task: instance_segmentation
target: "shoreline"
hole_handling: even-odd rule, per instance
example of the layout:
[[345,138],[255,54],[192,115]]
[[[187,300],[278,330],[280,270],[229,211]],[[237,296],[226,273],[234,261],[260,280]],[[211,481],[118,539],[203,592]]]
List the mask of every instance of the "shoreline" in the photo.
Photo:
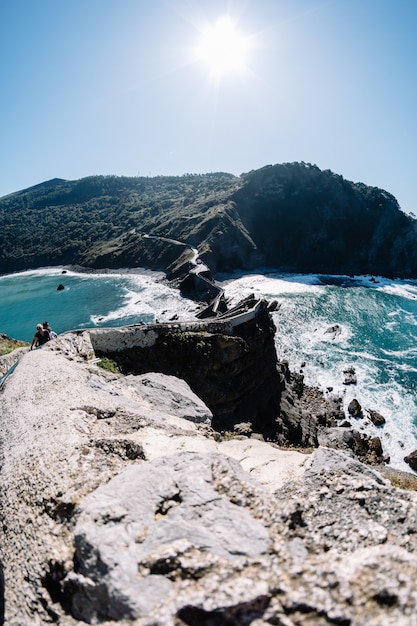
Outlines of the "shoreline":
[[80,266],[70,264],[72,265],[62,265],[46,266],[14,271],[16,272],[0,273],[0,279],[2,278],[34,273],[47,273],[48,271],[59,270],[61,272],[57,275],[64,274],[69,271],[80,274],[92,274],[96,275],[119,274],[123,275],[136,274],[140,275],[149,273],[165,275],[164,270],[154,270],[150,268],[120,268],[116,269],[112,268],[104,268],[100,269],[94,268],[90,268],[86,266]]
[[[386,283],[395,283],[417,285],[417,278],[409,278],[371,274],[349,274],[318,272],[292,272],[269,266],[261,266],[251,269],[235,269],[228,272],[217,272],[214,282],[222,283],[247,276],[254,276],[258,275],[276,278],[281,277],[286,278],[293,277],[293,282],[297,282],[295,279],[312,285],[311,280],[303,280],[304,276],[320,282],[317,283],[326,286],[330,285],[341,286],[356,286],[358,282],[362,282],[364,287],[377,288]],[[163,269],[155,269],[148,267],[96,268],[74,264],[52,265],[32,267],[9,272],[0,272],[0,278],[22,274],[58,269],[65,271],[71,271],[82,274],[138,274],[149,273],[167,275]]]

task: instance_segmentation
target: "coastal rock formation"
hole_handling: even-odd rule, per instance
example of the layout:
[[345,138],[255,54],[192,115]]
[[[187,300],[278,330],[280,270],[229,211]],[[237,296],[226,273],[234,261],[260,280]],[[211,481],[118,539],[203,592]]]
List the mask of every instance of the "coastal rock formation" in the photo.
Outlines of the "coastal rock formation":
[[372,422],[375,426],[381,426],[385,424],[386,420],[384,416],[383,416],[377,411],[368,408],[367,412],[369,415],[369,417]]
[[148,325],[122,329],[90,330],[90,336],[96,354],[115,360],[123,373],[142,374],[153,370],[185,379],[195,393],[203,400],[213,413],[213,427],[217,430],[233,430],[238,424],[250,421],[253,430],[270,439],[276,439],[277,431],[280,427],[276,420],[279,410],[283,381],[277,369],[277,360],[274,340],[275,328],[265,302],[261,300],[258,314],[234,327],[227,317],[209,321],[184,324],[177,323]]
[[236,324],[236,319],[227,313],[213,320],[191,323],[152,324],[114,329],[91,329],[89,333],[95,354],[114,360],[124,374],[143,374],[147,372],[157,371],[183,378],[195,393],[203,400],[213,413],[212,427],[220,432],[228,431],[240,434],[257,434],[268,440],[285,445],[318,446],[317,431],[322,419],[325,426],[330,425],[332,417],[340,419],[341,413],[340,400],[321,398],[321,410],[317,411],[317,397],[311,402],[312,392],[305,391],[302,376],[290,372],[287,362],[278,363],[274,340],[275,328],[266,302],[249,298],[244,302],[249,308],[258,307],[256,314],[245,321]]
[[360,404],[357,399],[354,399],[349,403],[348,408],[348,413],[352,416],[356,418],[360,418],[363,417],[362,410],[362,408]]
[[261,440],[239,437],[224,441],[210,426],[211,413],[181,380],[159,373],[123,376],[106,372],[95,363],[93,346],[88,331],[81,334],[69,333],[33,352],[25,353],[0,394],[1,414],[0,531],[4,625],[19,626],[102,624],[126,626],[178,626],[242,624],[300,626],[324,624],[413,626],[416,612],[417,494],[393,487],[379,472],[340,451],[319,447],[311,454],[285,450]]
[[355,368],[351,366],[346,368],[343,370],[344,377],[343,384],[346,385],[356,385],[357,381]]

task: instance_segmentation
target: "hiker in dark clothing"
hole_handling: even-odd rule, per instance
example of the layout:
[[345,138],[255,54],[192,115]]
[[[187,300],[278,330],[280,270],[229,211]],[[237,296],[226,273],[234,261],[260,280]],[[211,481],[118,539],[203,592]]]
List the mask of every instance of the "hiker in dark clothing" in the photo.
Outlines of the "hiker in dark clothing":
[[30,348],[32,351],[33,347],[39,347],[46,343],[50,338],[49,332],[47,329],[43,328],[42,324],[37,324],[36,328],[37,330],[32,341],[32,343]]

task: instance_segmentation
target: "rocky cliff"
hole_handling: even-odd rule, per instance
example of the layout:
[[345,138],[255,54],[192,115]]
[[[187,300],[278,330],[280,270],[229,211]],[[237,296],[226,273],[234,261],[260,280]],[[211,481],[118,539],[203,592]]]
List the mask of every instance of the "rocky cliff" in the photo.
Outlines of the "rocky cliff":
[[114,359],[124,374],[140,374],[155,371],[185,379],[190,387],[205,403],[213,413],[213,427],[219,430],[235,430],[241,423],[250,422],[253,429],[268,438],[276,440],[278,425],[276,418],[278,414],[282,387],[274,343],[275,327],[265,301],[260,301],[256,316],[233,327],[227,318],[184,324],[174,323],[129,327],[122,329],[90,330],[90,336],[96,355]]
[[[143,370],[138,348],[154,348],[155,363],[164,354],[170,369],[168,344],[177,342],[178,330],[155,326],[147,333],[136,326],[107,333],[99,330],[69,333],[33,352],[20,348],[20,362],[1,389],[0,556],[4,622],[7,626],[96,624],[150,626],[274,624],[305,626],[312,624],[387,625],[414,626],[417,606],[415,553],[416,549],[417,497],[415,492],[396,489],[383,477],[381,465],[364,466],[347,444],[342,451],[320,446],[303,453],[266,442],[254,424],[232,419],[234,429],[222,435],[213,428],[213,413],[184,380],[167,374]],[[286,363],[276,364],[269,354],[269,366],[278,371],[275,401],[279,404],[274,425],[277,437],[316,437],[320,427],[333,426],[339,418],[337,402],[329,403],[304,387],[300,376],[292,375]],[[189,340],[193,330],[181,331],[193,347],[176,358],[187,375],[186,362],[203,346],[225,361],[223,374],[210,384],[218,388],[212,396],[214,412],[234,416],[233,394],[227,395],[226,371],[249,368],[245,355],[253,350],[253,372],[262,366],[255,356],[267,351],[271,332],[266,311],[257,328],[250,329],[255,341],[243,351],[246,338],[208,328],[205,335],[194,330],[201,347]],[[106,347],[130,373],[116,375],[99,368],[95,357]],[[251,408],[251,393],[258,393],[253,384],[245,400]],[[127,345],[135,348],[127,368]],[[123,358],[115,353],[114,345],[124,346]],[[259,379],[271,372],[264,366]]]
[[265,256],[266,264],[291,271],[338,274],[378,274],[386,276],[415,276],[417,259],[416,232],[416,221],[400,211],[395,198],[385,191],[358,183],[353,183],[328,170],[323,172],[318,167],[307,164],[285,164],[266,167],[245,176],[245,186],[235,192],[233,198],[242,223],[250,234],[257,247]]

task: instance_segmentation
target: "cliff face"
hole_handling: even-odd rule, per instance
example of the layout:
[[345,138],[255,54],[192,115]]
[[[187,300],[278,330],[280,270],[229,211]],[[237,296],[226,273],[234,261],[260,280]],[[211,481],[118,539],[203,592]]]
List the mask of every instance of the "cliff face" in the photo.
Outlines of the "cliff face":
[[331,273],[372,273],[384,275],[414,275],[417,261],[417,247],[413,241],[415,233],[415,221],[401,212],[395,198],[383,190],[352,183],[329,171],[324,172],[315,166],[300,164],[286,164],[263,168],[245,175],[245,184],[233,195],[240,218],[259,249],[265,256],[265,263],[291,271]]
[[[54,180],[0,199],[0,272],[50,265],[74,263],[98,268],[136,266],[171,270],[174,275],[186,259],[183,246],[178,246],[174,240],[197,246],[204,261],[216,272],[267,266],[298,272],[377,274],[404,277],[417,277],[417,221],[401,212],[394,197],[383,190],[348,181],[341,176],[306,163],[292,163],[264,167],[237,178],[228,174],[198,176],[142,178],[93,177],[76,181]],[[164,238],[159,240],[143,238],[143,233]]]
[[203,400],[213,413],[213,427],[219,430],[232,430],[241,423],[250,422],[254,430],[271,439],[276,439],[278,426],[276,420],[279,410],[282,382],[278,371],[274,340],[275,328],[265,302],[261,302],[262,307],[257,316],[233,329],[228,323],[198,323],[189,325],[189,332],[178,324],[150,325],[141,328],[98,331],[91,330],[91,338],[96,354],[114,359],[124,373],[142,374],[153,370],[185,379],[195,393]]
[[93,345],[87,332],[63,335],[41,349],[24,354],[0,394],[1,423],[0,531],[1,590],[4,601],[2,623],[12,626],[38,626],[47,623],[69,626],[83,623],[158,626],[262,623],[307,626],[314,624],[414,624],[417,609],[416,576],[417,494],[393,488],[378,472],[339,451],[320,447],[311,455],[280,449],[257,439],[236,436],[226,442],[210,427],[211,413],[182,380],[161,374],[111,375],[92,363]]

